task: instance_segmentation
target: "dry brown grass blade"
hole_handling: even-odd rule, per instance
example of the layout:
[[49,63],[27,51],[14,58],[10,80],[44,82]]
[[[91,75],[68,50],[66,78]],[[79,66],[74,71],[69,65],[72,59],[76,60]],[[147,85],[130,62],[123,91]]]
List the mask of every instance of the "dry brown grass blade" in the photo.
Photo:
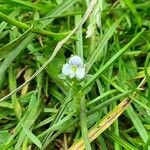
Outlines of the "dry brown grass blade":
[[[121,115],[126,109],[130,104],[132,101],[133,100],[129,97],[127,98],[126,98],[117,106],[102,119],[98,124],[98,125],[95,126],[89,131],[88,136],[90,142],[92,142],[94,140],[104,131]],[[70,150],[81,150],[85,149],[85,145],[84,144],[83,139],[80,139],[80,140],[73,144],[69,149]],[[137,89],[141,89],[146,82],[146,78],[144,78],[139,85]],[[132,95],[133,98],[136,94],[136,93],[135,91]]]

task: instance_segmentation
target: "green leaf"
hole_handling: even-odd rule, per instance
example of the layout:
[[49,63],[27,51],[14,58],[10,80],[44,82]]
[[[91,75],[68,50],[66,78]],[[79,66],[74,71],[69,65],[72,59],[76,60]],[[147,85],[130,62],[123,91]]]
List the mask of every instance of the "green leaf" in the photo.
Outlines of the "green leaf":
[[107,130],[105,135],[110,138],[114,141],[121,145],[121,146],[127,150],[139,150],[137,148],[130,144],[120,137],[119,137],[114,134],[112,133],[114,132],[108,131]]
[[[100,120],[100,122],[91,128],[88,134],[88,137],[91,143],[94,140],[103,132],[118,118],[129,105],[131,102],[131,100],[130,100],[126,98],[110,112]],[[79,140],[72,145],[69,149],[70,150],[78,150],[80,147],[80,149],[84,149],[85,147],[84,142],[83,144],[83,139],[81,139]]]
[[127,44],[113,56],[109,61],[96,72],[91,78],[92,79],[90,79],[83,85],[82,90],[84,90],[98,78],[101,74],[103,72],[117,59],[127,50],[128,50],[128,49],[141,35],[145,30],[141,30],[141,32],[140,32]]
[[142,22],[141,19],[141,18],[136,10],[135,6],[132,1],[134,0],[123,0],[127,6],[133,14],[136,19],[137,22],[140,27]]
[[[42,107],[41,107],[42,105],[40,103],[40,99],[38,99],[36,95],[33,95],[32,100],[32,102],[30,106],[29,104],[28,110],[27,110],[25,115],[22,120],[23,120],[22,123],[24,124],[25,128],[29,130],[32,126],[37,118],[41,112]],[[19,134],[18,140],[15,146],[16,149],[19,149],[21,146],[26,136],[25,132],[22,130],[20,130],[20,126],[19,129],[20,131],[18,132]]]
[[24,126],[22,122],[20,122],[23,128],[23,130],[26,134],[29,139],[36,145],[40,148],[42,147],[42,144],[38,138],[29,130]]
[[87,123],[86,108],[86,103],[85,96],[82,92],[80,98],[81,99],[80,102],[80,120],[81,128],[82,136],[85,146],[85,147],[87,150],[91,150],[92,149],[90,143],[88,136],[88,130]]
[[144,149],[142,150],[150,150],[150,134],[149,137],[147,141],[144,146]]
[[30,1],[18,0],[8,0],[7,2],[11,3],[10,2],[10,1],[16,4],[17,3],[22,5],[25,6],[36,9],[37,10],[44,11],[48,11],[48,9],[46,9],[43,7],[41,6],[43,5],[37,5],[36,3],[28,2]]
[[139,134],[144,142],[145,144],[148,139],[148,134],[142,123],[140,119],[136,113],[133,109],[132,106],[129,106],[127,110],[126,110],[129,116],[133,123]]
[[90,56],[88,61],[87,64],[87,72],[89,71],[92,66],[99,57],[100,54],[103,53],[102,51],[110,38],[111,38],[119,24],[123,18],[120,18],[116,20],[111,26],[108,30],[103,36],[103,37],[100,41],[96,50],[94,50],[94,51],[91,56]]
[[[44,16],[47,17],[58,15],[61,14],[65,11],[67,10],[72,6],[74,6],[72,5],[78,1],[79,0],[66,0],[62,2],[61,5],[60,5],[53,10],[49,12],[49,13]],[[47,25],[52,22],[53,19],[48,19],[44,21],[42,22]]]
[[[23,50],[24,46],[25,46],[27,45],[23,45],[23,41],[25,40],[25,39],[29,34],[30,33],[32,28],[31,28],[28,30],[19,37],[16,39],[12,41],[4,46],[0,48],[0,59],[1,59],[7,56],[7,54],[11,52],[16,53],[12,51],[17,51],[15,50],[20,46],[18,45],[22,45],[21,47]],[[19,50],[20,49],[17,50],[18,52]],[[28,38],[30,39],[29,36]]]
[[[7,24],[6,22],[3,22],[0,24],[0,34],[3,31]],[[13,11],[9,16],[9,17],[14,18],[20,12],[18,10]],[[0,50],[0,52],[2,51]],[[1,54],[1,53],[0,53]],[[1,56],[0,57],[1,57]],[[1,59],[1,58],[0,58]]]
[[7,132],[9,131],[3,130],[1,131],[0,132],[0,146],[1,146],[6,143],[8,139],[10,136],[11,135]]
[[[14,43],[10,48],[12,47],[12,49],[15,49],[9,53],[0,66],[0,80],[2,80],[5,72],[10,65],[14,60],[20,53],[21,51],[25,49],[27,45],[31,42],[34,36],[34,34],[28,34],[27,37],[20,42],[19,45],[15,45],[14,47]],[[3,50],[4,52],[5,47]]]

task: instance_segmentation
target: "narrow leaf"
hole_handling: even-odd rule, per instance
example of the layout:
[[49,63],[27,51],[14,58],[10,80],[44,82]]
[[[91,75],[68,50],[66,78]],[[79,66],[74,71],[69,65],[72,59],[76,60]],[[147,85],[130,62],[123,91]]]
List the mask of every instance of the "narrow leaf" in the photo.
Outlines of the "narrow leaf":
[[140,119],[136,113],[133,109],[132,106],[129,106],[127,110],[126,110],[128,114],[134,125],[134,126],[137,130],[143,141],[146,143],[146,142],[148,139],[148,134],[142,123]]
[[29,139],[36,145],[40,148],[42,147],[42,145],[40,141],[31,131],[26,128],[25,127],[22,123],[23,122],[20,122],[23,128],[23,130],[26,134]]
[[31,30],[31,27],[30,29],[23,33],[21,36],[14,40],[4,46],[0,48],[0,59],[4,58],[7,54],[11,52],[16,48],[20,45],[18,44],[22,44],[21,43],[29,34]]
[[141,35],[145,30],[141,30],[141,32],[140,32],[127,44],[113,56],[107,63],[96,72],[93,76],[94,77],[90,77],[92,78],[88,80],[84,85],[82,89],[84,90],[92,83],[98,78],[103,71],[104,71],[117,59],[132,45]]

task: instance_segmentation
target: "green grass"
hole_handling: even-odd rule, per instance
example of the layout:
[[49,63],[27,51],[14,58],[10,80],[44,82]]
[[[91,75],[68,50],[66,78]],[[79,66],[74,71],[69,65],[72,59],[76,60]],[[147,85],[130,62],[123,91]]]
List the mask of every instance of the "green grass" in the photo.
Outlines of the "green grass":
[[[137,0],[122,0],[118,1],[104,0],[87,0],[83,1],[79,0],[47,0],[43,1],[37,0],[33,1],[27,0],[1,0],[0,3],[0,102],[0,150],[26,150],[30,149],[35,150],[55,150],[59,149],[68,150],[98,150],[146,150],[150,149],[150,77],[150,18],[149,14],[150,10],[150,2],[145,0],[141,1]],[[84,60],[86,71],[86,75],[83,80],[79,80],[67,78],[62,78],[61,70],[63,65],[67,62],[71,55],[78,55]]]

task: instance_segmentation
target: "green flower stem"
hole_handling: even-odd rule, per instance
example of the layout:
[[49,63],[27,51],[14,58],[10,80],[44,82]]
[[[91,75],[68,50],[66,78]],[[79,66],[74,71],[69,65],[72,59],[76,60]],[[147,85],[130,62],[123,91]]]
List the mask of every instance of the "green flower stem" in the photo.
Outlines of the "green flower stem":
[[79,93],[80,97],[80,122],[81,126],[82,136],[85,146],[86,150],[91,150],[91,147],[90,142],[88,136],[88,130],[87,123],[86,108],[86,104],[85,95],[81,92]]

